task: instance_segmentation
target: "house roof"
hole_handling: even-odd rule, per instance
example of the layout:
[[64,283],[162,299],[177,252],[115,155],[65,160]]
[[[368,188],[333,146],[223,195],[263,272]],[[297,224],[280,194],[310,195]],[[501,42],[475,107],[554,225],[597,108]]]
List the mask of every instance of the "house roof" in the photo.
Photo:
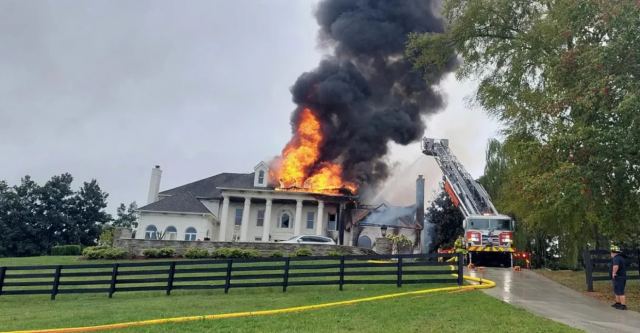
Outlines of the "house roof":
[[188,192],[192,193],[197,198],[217,198],[221,197],[221,192],[220,188],[265,189],[274,189],[271,187],[254,187],[254,177],[255,173],[242,174],[240,173],[222,173],[217,175],[203,179],[187,184],[171,189],[160,192],[159,194],[163,196],[172,196],[183,193]]
[[195,197],[191,192],[187,191],[166,197],[160,200],[139,208],[140,211],[172,212],[189,213],[200,213],[204,214],[211,213],[202,203],[202,202]]

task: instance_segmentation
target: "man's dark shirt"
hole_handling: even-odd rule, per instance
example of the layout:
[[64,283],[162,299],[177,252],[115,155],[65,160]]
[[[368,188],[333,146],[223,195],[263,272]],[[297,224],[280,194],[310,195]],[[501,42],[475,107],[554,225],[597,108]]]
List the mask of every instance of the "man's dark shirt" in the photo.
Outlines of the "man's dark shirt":
[[610,268],[610,277],[612,276],[613,268],[613,266],[618,265],[618,269],[615,275],[619,278],[626,278],[626,271],[625,262],[623,256],[620,254],[616,254],[612,259],[611,265]]

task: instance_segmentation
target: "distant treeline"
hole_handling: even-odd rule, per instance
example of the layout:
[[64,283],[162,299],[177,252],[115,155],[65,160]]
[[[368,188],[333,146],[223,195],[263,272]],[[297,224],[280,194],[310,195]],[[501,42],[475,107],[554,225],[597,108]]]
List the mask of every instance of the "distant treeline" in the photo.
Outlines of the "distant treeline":
[[53,177],[43,185],[38,184],[26,175],[18,185],[10,186],[4,181],[0,181],[0,256],[24,256],[49,254],[52,246],[68,244],[94,245],[105,226],[118,225],[129,227],[135,222],[135,203],[130,204],[128,211],[123,203],[119,206],[116,220],[106,212],[108,194],[102,191],[96,180],[84,182],[80,188],[74,191],[71,186],[74,177],[66,173]]

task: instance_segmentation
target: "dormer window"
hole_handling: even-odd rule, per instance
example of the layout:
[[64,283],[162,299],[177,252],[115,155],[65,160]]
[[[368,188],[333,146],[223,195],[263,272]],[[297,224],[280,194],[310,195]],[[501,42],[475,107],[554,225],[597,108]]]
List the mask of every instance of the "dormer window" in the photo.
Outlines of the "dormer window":
[[254,167],[254,187],[266,187],[268,186],[267,181],[268,183],[267,174],[269,168],[268,164],[264,162],[260,162],[259,164]]

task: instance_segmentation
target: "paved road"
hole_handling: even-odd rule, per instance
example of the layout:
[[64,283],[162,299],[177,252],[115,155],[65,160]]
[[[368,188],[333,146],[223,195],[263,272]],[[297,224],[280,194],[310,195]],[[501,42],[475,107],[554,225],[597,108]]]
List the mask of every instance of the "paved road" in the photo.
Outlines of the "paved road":
[[531,271],[514,272],[510,269],[494,268],[487,268],[483,273],[468,272],[472,276],[483,277],[495,281],[497,285],[493,288],[483,290],[488,294],[506,302],[523,308],[542,316],[589,332],[631,332],[636,333],[640,332],[640,313],[632,311],[621,311],[612,308],[607,304],[591,298],[559,284]]

